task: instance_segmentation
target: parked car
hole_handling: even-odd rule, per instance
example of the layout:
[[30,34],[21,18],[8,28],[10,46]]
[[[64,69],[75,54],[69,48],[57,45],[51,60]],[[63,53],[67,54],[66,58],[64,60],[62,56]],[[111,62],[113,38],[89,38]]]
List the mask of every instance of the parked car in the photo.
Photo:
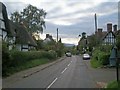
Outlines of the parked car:
[[71,57],[73,55],[69,52],[67,52],[66,55],[67,57]]
[[87,54],[83,54],[83,60],[85,60],[90,59],[90,55],[86,53]]

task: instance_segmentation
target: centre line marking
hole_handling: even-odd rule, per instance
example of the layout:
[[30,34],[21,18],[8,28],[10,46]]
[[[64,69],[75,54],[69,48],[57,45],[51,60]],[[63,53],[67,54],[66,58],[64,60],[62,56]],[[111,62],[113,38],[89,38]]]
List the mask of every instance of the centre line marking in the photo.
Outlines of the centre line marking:
[[58,78],[55,78],[53,82],[47,87],[47,89],[51,87],[56,81]]
[[64,73],[67,69],[66,67],[61,73]]
[[67,65],[70,66],[70,63]]

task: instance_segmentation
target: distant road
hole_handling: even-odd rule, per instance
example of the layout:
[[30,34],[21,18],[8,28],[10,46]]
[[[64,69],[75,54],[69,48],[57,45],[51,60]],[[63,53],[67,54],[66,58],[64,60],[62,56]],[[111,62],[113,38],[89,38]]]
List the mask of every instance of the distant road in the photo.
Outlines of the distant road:
[[[12,84],[7,87],[12,88],[47,88],[45,89],[50,88],[96,88],[96,80],[93,79],[93,75],[91,74],[90,70],[85,62],[85,60],[84,62],[80,56],[73,56],[71,57],[67,57],[66,59],[59,62],[43,70],[28,77],[14,83],[10,83]],[[97,78],[99,78],[98,76]]]

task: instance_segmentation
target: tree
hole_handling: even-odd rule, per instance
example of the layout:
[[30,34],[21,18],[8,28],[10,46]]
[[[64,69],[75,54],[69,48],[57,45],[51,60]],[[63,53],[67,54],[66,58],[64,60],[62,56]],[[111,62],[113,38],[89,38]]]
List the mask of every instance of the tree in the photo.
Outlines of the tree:
[[23,12],[19,13],[17,11],[12,14],[11,15],[11,20],[15,22],[21,23],[26,27],[28,31],[32,34],[36,32],[37,33],[42,33],[43,31],[43,26],[45,29],[45,21],[44,20],[47,13],[42,9],[38,9],[37,7],[30,5],[28,5],[24,10],[23,8]]
[[21,14],[17,11],[16,10],[13,14],[12,12],[10,19],[14,22],[20,23],[22,19],[22,18]]
[[60,38],[58,42],[61,43],[62,43],[61,38]]

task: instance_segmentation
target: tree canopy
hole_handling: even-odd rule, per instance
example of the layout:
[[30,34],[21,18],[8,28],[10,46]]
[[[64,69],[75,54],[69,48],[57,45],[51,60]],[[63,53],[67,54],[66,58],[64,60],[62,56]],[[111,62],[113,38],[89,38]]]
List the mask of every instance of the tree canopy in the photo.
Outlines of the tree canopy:
[[37,7],[30,5],[29,5],[24,9],[23,10],[23,11],[19,13],[20,12],[16,11],[15,12],[11,14],[11,20],[14,22],[20,23],[24,25],[31,34],[37,32],[38,33],[42,33],[43,32],[43,28],[47,27],[45,25],[45,21],[44,20],[47,13],[42,9],[38,9]]

